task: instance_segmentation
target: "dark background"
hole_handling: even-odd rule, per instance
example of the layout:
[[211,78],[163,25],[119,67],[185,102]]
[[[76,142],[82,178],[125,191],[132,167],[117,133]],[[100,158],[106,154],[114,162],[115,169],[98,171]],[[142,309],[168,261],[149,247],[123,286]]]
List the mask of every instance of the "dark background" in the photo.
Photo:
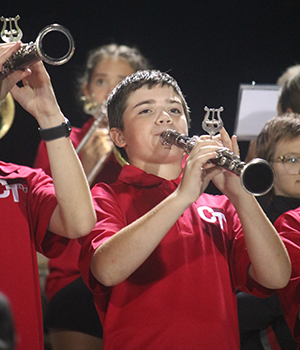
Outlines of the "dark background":
[[[271,0],[256,1],[206,0],[182,1],[156,0],[56,1],[19,0],[15,1],[0,1],[0,16],[13,17],[19,14],[21,18],[18,23],[24,34],[22,42],[35,41],[40,30],[48,24],[59,23],[68,28],[74,37],[76,49],[73,57],[67,64],[57,67],[46,65],[52,81],[61,109],[74,126],[82,125],[82,112],[76,101],[76,78],[86,58],[87,51],[97,46],[113,42],[137,46],[151,62],[153,67],[168,72],[176,78],[184,93],[191,108],[193,121],[191,134],[202,134],[201,124],[204,114],[204,106],[216,108],[223,106],[222,118],[229,133],[233,134],[237,102],[238,89],[240,83],[274,84],[287,67],[300,62],[300,0]],[[16,105],[16,115],[12,128],[0,141],[0,160],[32,166],[39,141],[36,120]],[[246,143],[241,142],[242,158]]]

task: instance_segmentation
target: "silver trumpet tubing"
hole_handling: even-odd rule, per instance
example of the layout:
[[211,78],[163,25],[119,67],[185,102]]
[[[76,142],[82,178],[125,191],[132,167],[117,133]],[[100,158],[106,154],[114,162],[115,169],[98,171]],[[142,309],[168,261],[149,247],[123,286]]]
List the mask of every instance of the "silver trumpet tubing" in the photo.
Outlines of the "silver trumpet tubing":
[[[93,96],[89,96],[81,99],[84,101],[84,112],[89,115],[93,115],[94,121],[90,128],[76,149],[78,155],[87,142],[91,137],[96,129],[102,125],[103,119],[107,117],[106,104],[106,100],[101,105],[96,102]],[[113,153],[115,157],[121,166],[127,163],[114,145],[111,150],[100,158],[90,173],[87,178],[89,185],[92,185],[96,177],[102,170],[109,156]]]
[[[101,106],[96,102],[92,96],[83,98],[84,104],[84,113],[94,116],[94,121],[93,123],[79,144],[76,149],[76,153],[79,154],[85,145],[91,137],[97,128],[101,126],[103,120],[106,116],[105,101]],[[95,179],[97,175],[102,169],[107,159],[112,151],[111,151],[101,157],[96,164],[87,178],[89,185],[91,185]]]
[[[209,162],[221,167],[240,177],[243,188],[252,195],[259,196],[268,193],[273,186],[274,182],[274,172],[270,164],[265,160],[258,158],[256,158],[247,163],[241,161],[239,156],[236,155],[227,148],[223,147],[216,151],[217,157],[210,160]],[[174,130],[168,129],[161,133],[161,139],[163,144],[174,145],[185,150],[188,155],[197,143],[198,136],[189,137]]]
[[100,105],[92,98],[94,97],[85,97],[81,99],[84,101],[84,112],[89,115],[93,115],[94,121],[90,128],[76,149],[77,154],[79,154],[84,146],[90,138],[94,132],[101,124],[106,115],[105,101],[102,105]]
[[[61,65],[65,63],[70,60],[74,53],[75,47],[73,38],[68,29],[58,24],[51,24],[42,29],[38,35],[35,42],[25,43],[21,44],[21,48],[13,54],[3,65],[2,69],[0,73],[0,78],[4,78],[9,75],[13,72],[17,70],[23,70],[28,67],[41,60],[42,60],[49,64],[54,66]],[[50,56],[44,51],[43,46],[43,40],[48,33],[57,31],[63,33],[66,37],[68,41],[68,50],[64,56],[56,58]],[[1,36],[4,41],[8,41],[6,31],[2,30]]]

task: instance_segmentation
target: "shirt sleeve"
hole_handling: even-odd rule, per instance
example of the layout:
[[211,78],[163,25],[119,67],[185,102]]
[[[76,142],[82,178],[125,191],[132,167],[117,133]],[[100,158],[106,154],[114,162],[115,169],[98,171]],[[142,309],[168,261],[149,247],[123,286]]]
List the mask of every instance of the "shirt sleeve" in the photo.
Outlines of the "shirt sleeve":
[[99,283],[93,276],[90,269],[90,263],[93,255],[97,248],[110,237],[112,236],[126,226],[124,216],[113,194],[107,185],[103,184],[97,184],[92,190],[92,194],[97,217],[97,222],[95,227],[89,235],[80,239],[82,246],[79,261],[79,268],[85,282],[92,291],[96,294],[104,289],[108,289]]
[[231,255],[230,258],[230,262],[232,274],[232,278],[237,289],[250,294],[254,295],[258,297],[266,297],[271,295],[275,291],[264,287],[255,281],[250,277],[248,272],[251,262],[248,254],[241,223],[237,214],[235,210],[232,205],[231,212],[229,216],[230,220],[228,224],[229,233],[232,237],[233,235]]
[[37,251],[50,258],[58,256],[65,249],[69,242],[69,239],[58,235],[48,231],[48,225],[54,210],[57,205],[55,191],[52,179],[41,170],[37,170],[31,179],[28,197],[28,218],[32,232],[34,236],[35,247]]
[[288,324],[295,339],[300,343],[300,321],[297,315],[300,307],[300,214],[299,216],[300,211],[296,209],[297,210],[287,212],[279,217],[274,224],[275,227],[279,233],[286,247],[290,257],[292,266],[292,273],[290,281],[286,287],[277,291],[278,297],[279,297],[283,312]]

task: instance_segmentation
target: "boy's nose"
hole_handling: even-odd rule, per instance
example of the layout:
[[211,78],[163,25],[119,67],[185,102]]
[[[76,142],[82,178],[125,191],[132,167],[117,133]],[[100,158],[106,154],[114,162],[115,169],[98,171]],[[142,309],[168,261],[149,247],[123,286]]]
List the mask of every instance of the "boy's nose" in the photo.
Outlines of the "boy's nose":
[[165,111],[162,111],[159,116],[158,120],[160,124],[164,124],[165,123],[169,124],[172,123],[172,119],[169,114]]

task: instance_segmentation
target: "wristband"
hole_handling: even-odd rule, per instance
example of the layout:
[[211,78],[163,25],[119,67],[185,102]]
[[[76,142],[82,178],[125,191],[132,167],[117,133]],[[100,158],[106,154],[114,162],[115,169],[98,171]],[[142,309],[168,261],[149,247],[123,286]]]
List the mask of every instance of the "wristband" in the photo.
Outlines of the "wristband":
[[68,137],[70,134],[72,129],[69,121],[66,117],[65,120],[61,125],[54,127],[46,129],[44,129],[38,128],[40,135],[42,140],[46,141],[50,141],[63,137]]

